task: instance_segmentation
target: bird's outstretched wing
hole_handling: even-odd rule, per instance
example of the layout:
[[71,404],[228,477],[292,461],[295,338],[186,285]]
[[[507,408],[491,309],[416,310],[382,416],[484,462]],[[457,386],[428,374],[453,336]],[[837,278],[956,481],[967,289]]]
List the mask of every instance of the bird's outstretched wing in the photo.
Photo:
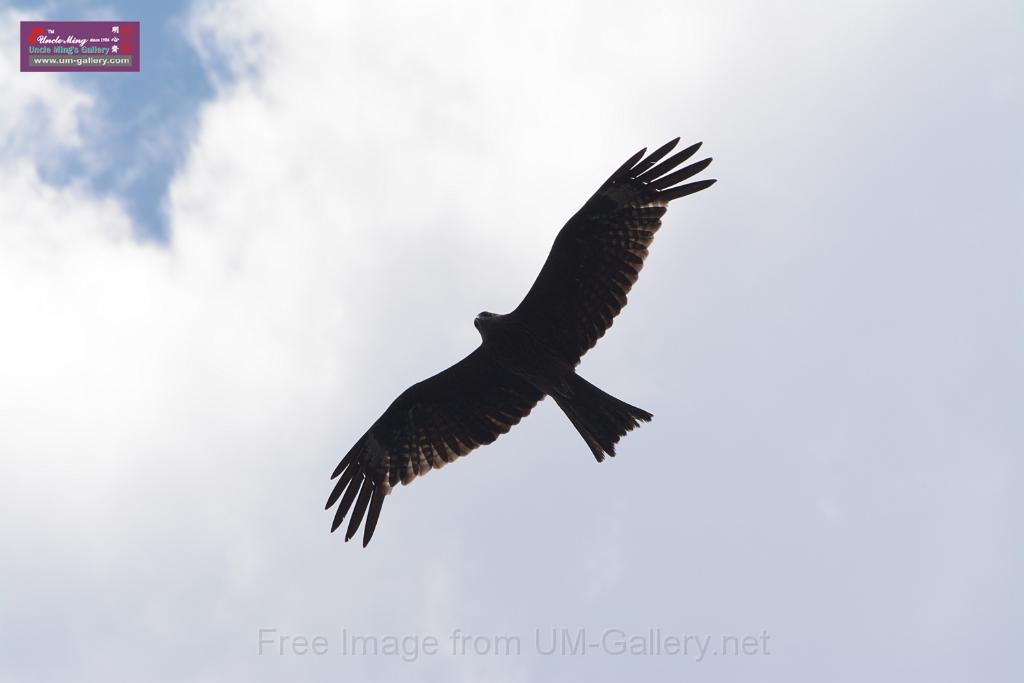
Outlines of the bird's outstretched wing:
[[708,158],[673,172],[674,168],[694,155],[701,143],[697,143],[665,159],[678,142],[678,138],[661,147],[645,158],[646,149],[641,150],[626,161],[561,229],[541,271],[527,295],[512,314],[528,325],[568,363],[575,365],[612,324],[613,319],[626,304],[628,292],[637,280],[655,233],[670,201],[704,189],[716,182],[712,179],[680,184],[706,168],[712,160]]
[[352,512],[346,533],[346,542],[355,534],[365,515],[363,546],[371,540],[385,496],[398,483],[408,484],[416,477],[448,463],[482,445],[490,444],[526,416],[544,395],[492,361],[488,353],[479,348],[448,369],[409,388],[397,398],[342,460],[332,475],[337,481],[326,505],[327,510],[340,500],[332,526],[332,532],[339,527],[351,507]]

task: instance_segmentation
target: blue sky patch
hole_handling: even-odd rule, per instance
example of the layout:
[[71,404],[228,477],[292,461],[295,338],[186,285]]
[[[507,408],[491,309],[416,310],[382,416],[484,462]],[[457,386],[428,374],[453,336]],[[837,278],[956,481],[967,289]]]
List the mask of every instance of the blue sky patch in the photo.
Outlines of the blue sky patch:
[[[66,75],[75,86],[94,95],[96,107],[82,120],[84,146],[40,162],[40,173],[46,181],[57,186],[80,182],[97,195],[116,195],[134,219],[139,238],[165,241],[169,235],[166,197],[169,183],[185,158],[194,132],[199,104],[213,96],[214,89],[195,50],[189,45],[185,28],[189,9],[187,3],[147,2],[111,2],[102,11],[103,17],[141,21],[142,72],[126,74],[86,73]],[[47,5],[43,18],[99,19],[94,3],[67,1]]]

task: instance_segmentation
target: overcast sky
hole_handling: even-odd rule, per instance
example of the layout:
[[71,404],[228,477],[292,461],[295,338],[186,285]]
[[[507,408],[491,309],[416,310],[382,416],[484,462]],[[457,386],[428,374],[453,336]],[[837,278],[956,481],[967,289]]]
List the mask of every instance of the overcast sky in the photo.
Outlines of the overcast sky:
[[[365,3],[202,1],[184,5],[58,2],[0,9],[0,270],[0,681],[438,680],[1011,681],[1024,680],[1024,490],[1024,237],[1024,6],[1019,2],[955,2]],[[629,305],[579,370],[588,380],[655,415],[601,465],[550,400],[501,440],[392,494],[369,549],[329,534],[328,477],[341,456],[403,388],[451,364],[476,345],[475,312],[511,310],[532,282],[559,227],[627,156],[675,137],[704,141],[716,187],[672,204]],[[14,42],[20,18],[142,19],[141,74],[19,74]],[[346,653],[345,637],[401,640],[405,655]],[[551,649],[552,630],[597,643],[582,653]],[[326,654],[296,654],[294,637],[325,640]],[[726,639],[756,639],[752,654],[733,654]]]

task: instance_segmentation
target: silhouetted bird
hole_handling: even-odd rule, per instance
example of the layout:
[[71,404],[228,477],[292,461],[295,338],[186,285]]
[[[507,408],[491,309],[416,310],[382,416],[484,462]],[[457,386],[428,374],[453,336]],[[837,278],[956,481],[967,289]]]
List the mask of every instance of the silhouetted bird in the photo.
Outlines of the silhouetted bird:
[[653,415],[609,395],[576,374],[574,367],[611,325],[638,276],[668,202],[712,186],[713,179],[679,185],[709,166],[710,158],[671,172],[698,151],[699,142],[665,159],[678,142],[678,137],[644,158],[645,148],[628,159],[562,228],[536,281],[517,308],[504,316],[483,311],[473,321],[483,340],[478,348],[456,364],[404,391],[346,454],[331,476],[338,479],[326,504],[328,510],[341,498],[331,527],[334,532],[355,503],[346,533],[346,542],[355,534],[365,515],[363,546],[372,538],[384,499],[398,482],[405,484],[492,441],[518,423],[544,396],[551,396],[581,435],[599,462],[607,454],[614,457],[617,440]]

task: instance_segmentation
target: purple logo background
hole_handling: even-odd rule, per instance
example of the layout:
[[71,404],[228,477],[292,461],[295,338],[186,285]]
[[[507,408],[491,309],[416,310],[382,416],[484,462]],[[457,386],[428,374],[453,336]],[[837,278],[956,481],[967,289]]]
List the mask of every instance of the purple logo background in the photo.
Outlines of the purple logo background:
[[136,21],[22,21],[20,27],[21,72],[138,72],[140,68],[140,23]]

